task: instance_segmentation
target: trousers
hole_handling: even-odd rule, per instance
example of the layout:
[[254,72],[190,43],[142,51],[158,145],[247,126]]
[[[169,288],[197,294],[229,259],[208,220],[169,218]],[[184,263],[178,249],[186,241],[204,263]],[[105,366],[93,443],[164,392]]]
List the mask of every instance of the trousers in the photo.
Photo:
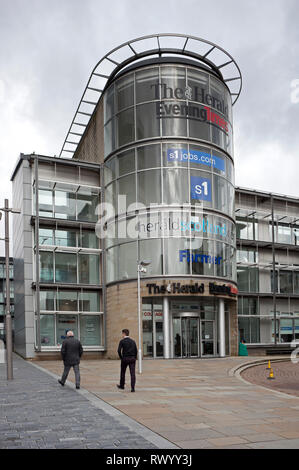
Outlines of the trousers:
[[75,378],[76,386],[80,386],[80,375],[79,364],[77,364],[72,366],[70,365],[64,365],[64,370],[62,375],[61,382],[64,384],[67,379],[71,367],[73,367],[74,372],[75,374]]
[[125,383],[125,376],[127,367],[129,366],[130,373],[131,379],[131,389],[135,389],[136,377],[135,372],[136,358],[134,357],[123,357],[121,361],[120,385],[119,386],[124,387]]

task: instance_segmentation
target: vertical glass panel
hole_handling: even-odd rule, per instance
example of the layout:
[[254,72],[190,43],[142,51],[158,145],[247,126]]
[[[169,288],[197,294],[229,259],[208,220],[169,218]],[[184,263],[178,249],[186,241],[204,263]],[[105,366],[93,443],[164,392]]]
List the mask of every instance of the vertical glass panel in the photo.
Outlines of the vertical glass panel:
[[[235,190],[232,184],[228,183],[227,184],[227,213],[232,217],[234,216],[235,210]],[[257,227],[256,223],[255,226],[256,227]]]
[[41,190],[41,188],[38,192],[39,206],[39,215],[42,217],[53,217],[53,195],[52,190]]
[[250,337],[250,319],[245,317],[244,319],[243,317],[238,319],[239,329],[239,337],[240,341],[244,340],[246,343],[250,343],[251,342]]
[[[197,275],[201,275],[214,276],[214,273],[216,264],[214,254],[214,242],[210,240],[197,238],[191,240],[191,251],[190,255],[192,260],[192,273]],[[217,260],[217,262],[221,263],[223,260]]]
[[61,311],[68,311],[77,312],[78,310],[78,295],[77,291],[59,291],[58,294],[58,310]]
[[107,282],[111,282],[118,279],[118,247],[112,247],[114,248],[109,248],[106,252],[106,270]]
[[293,273],[289,271],[285,271],[281,270],[279,274],[280,280],[280,293],[293,293]]
[[192,357],[196,357],[199,355],[198,352],[198,319],[196,318],[190,318],[189,321],[189,325],[190,345],[190,356]]
[[142,171],[137,174],[138,182],[138,189],[137,198],[138,202],[143,204],[148,207],[150,204],[161,203],[161,170],[148,170],[146,171]]
[[206,120],[206,115],[205,110],[202,110],[198,113],[194,111],[188,121],[189,125],[189,137],[209,141],[211,141],[210,132],[210,125]]
[[99,265],[99,256],[94,254],[85,254],[79,253],[79,282],[85,284],[99,284],[100,280]]
[[190,173],[191,174],[190,179],[191,184],[190,185],[190,194],[191,204],[196,205],[194,204],[201,203],[205,207],[212,207],[213,200],[212,183],[213,183],[212,178],[212,174],[209,172],[191,170]]
[[142,314],[143,336],[143,356],[146,357],[153,357],[153,325],[152,304],[150,303],[143,303],[142,308]]
[[189,114],[192,110],[192,108],[188,107],[185,101],[183,101],[177,104],[172,101],[164,101],[160,103],[159,111],[162,121],[162,135],[171,137],[172,136],[187,136],[187,119]]
[[137,103],[156,100],[160,98],[159,73],[158,67],[150,69],[144,70],[145,71],[136,72],[136,101]]
[[156,145],[148,145],[137,148],[137,166],[138,170],[142,170],[144,169],[160,167],[161,165],[161,161],[160,144]]
[[137,243],[135,242],[124,244],[119,246],[119,279],[123,279],[136,278],[137,276]]
[[187,78],[188,84],[192,89],[192,100],[202,103],[206,103],[205,95],[209,92],[208,87],[208,75],[209,74],[189,68],[187,70]]
[[54,311],[55,309],[55,291],[50,290],[48,291],[40,290],[40,309],[41,311],[45,310]]
[[106,185],[116,178],[116,158],[113,157],[106,161],[105,164],[104,172],[105,184]]
[[136,150],[132,149],[130,150],[122,153],[118,156],[119,176],[121,176],[135,171],[135,151]]
[[109,216],[111,217],[115,216],[117,209],[116,187],[116,183],[114,180],[114,182],[110,184],[106,187],[105,196],[105,201],[107,206],[109,206],[110,204],[109,211]]
[[164,255],[165,259],[165,274],[173,275],[180,274],[184,275],[187,274],[191,274],[191,268],[192,260],[189,254],[190,252],[190,240],[185,238],[170,238],[164,240],[164,247],[165,251]]
[[53,232],[53,230],[51,229],[47,229],[39,228],[39,244],[40,246],[47,245],[54,245]]
[[292,238],[291,227],[286,225],[282,225],[278,224],[277,231],[277,241],[281,243],[291,244],[292,242]]
[[69,331],[73,331],[75,337],[78,338],[78,317],[77,315],[65,314],[59,314],[57,315],[56,316],[56,339],[57,345],[61,345],[62,343],[66,338],[67,332]]
[[155,322],[156,336],[156,357],[163,357],[164,355],[164,341],[163,326],[163,322],[161,321],[157,321]]
[[59,246],[66,246],[75,247],[77,246],[76,237],[76,231],[74,230],[55,230],[55,244]]
[[219,210],[219,211],[228,213],[228,206],[227,185],[227,181],[223,178],[222,178],[217,175],[213,175],[213,179],[214,201],[214,207]]
[[163,198],[163,203],[171,205],[172,204],[182,204],[189,203],[189,192],[188,171],[184,169],[180,168],[170,168],[163,170],[163,191],[164,189]]
[[188,353],[188,341],[187,322],[187,318],[182,318],[181,321],[181,325],[182,343],[182,357],[187,357]]
[[76,219],[76,212],[75,193],[61,190],[55,190],[55,217],[57,218],[73,220]]
[[181,342],[181,319],[179,318],[173,318],[173,335],[174,353],[174,357],[181,357],[182,355]]
[[168,99],[183,99],[185,95],[186,81],[186,71],[184,67],[166,66],[161,66],[161,78],[162,82],[161,91],[161,100]]
[[136,124],[137,140],[139,140],[152,137],[156,137],[160,135],[160,131],[159,102],[155,103],[151,103],[139,105],[136,108]]
[[112,84],[105,93],[104,96],[104,119],[105,123],[113,116],[114,112],[114,84]]
[[55,346],[55,340],[54,319],[55,319],[54,315],[42,315],[41,313],[40,318],[40,326],[41,346],[47,347],[45,346]]
[[293,320],[291,319],[280,319],[280,341],[281,343],[292,342],[293,340],[294,333],[293,332]]
[[131,75],[127,75],[121,79],[117,80],[115,87],[116,91],[117,111],[119,111],[130,106],[134,104],[134,76],[132,73]]
[[134,109],[130,108],[130,109],[120,112],[117,116],[118,143],[119,147],[133,141],[135,137],[134,124]]
[[109,155],[115,148],[116,146],[116,135],[115,122],[115,118],[113,118],[105,124],[104,129],[104,148],[105,156]]
[[80,340],[82,345],[89,346],[99,346],[102,344],[101,333],[101,317],[96,315],[80,315]]
[[251,333],[251,343],[260,343],[260,319],[258,318],[252,318],[250,319]]
[[150,260],[151,264],[146,267],[147,271],[147,275],[158,275],[162,274],[162,243],[160,239],[152,239],[148,240],[141,240],[139,245],[140,247],[140,260]]
[[83,221],[93,222],[97,222],[97,214],[96,209],[99,202],[99,198],[97,193],[95,193],[91,190],[85,189],[80,189],[77,195],[77,208],[78,220]]
[[100,312],[100,294],[97,292],[95,292],[84,291],[79,294],[80,296],[80,311],[89,312]]
[[99,241],[97,237],[95,232],[89,231],[85,231],[85,230],[81,232],[80,237],[80,246],[86,248],[98,249],[99,247]]
[[[125,197],[126,204],[124,205],[123,210],[128,211],[129,206],[134,203],[136,203],[136,177],[135,173],[134,173],[127,176],[123,177],[118,180],[118,194],[124,197]],[[120,209],[120,206],[118,209],[119,213],[124,211]]]
[[162,150],[163,152],[163,166],[168,167],[188,167],[188,160],[190,157],[188,150],[188,144],[172,143],[163,144]]
[[54,282],[53,271],[53,253],[49,252],[41,252],[39,253],[40,273],[40,281],[43,282]]
[[76,254],[68,253],[55,253],[55,281],[63,283],[77,283],[77,258]]

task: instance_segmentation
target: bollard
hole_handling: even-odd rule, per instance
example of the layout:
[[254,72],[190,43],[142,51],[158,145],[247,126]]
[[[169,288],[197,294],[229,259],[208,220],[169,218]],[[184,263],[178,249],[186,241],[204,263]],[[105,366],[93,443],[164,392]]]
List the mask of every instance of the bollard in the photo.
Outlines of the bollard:
[[268,379],[272,380],[270,379],[275,379],[272,367],[270,370],[270,372],[268,378]]

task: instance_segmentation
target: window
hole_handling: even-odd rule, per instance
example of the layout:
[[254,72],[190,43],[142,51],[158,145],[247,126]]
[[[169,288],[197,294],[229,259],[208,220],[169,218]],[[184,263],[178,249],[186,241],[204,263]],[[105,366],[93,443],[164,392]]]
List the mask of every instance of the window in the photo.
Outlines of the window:
[[53,217],[53,197],[52,190],[49,190],[39,189],[38,193],[39,205],[39,216],[44,217]]
[[63,283],[77,283],[77,258],[76,254],[68,253],[56,253],[55,258],[55,281]]
[[160,123],[159,114],[157,116],[157,112],[159,113],[159,103],[148,103],[146,104],[138,105],[136,108],[136,124],[137,140],[139,140],[152,137],[156,137],[160,135]]
[[58,294],[58,310],[61,311],[68,311],[77,312],[78,310],[78,295],[76,291],[59,291]]
[[76,206],[75,193],[70,192],[61,190],[55,190],[55,217],[58,218],[72,220],[76,220]]
[[53,253],[49,252],[40,252],[39,254],[40,274],[40,281],[43,282],[54,282],[53,269]]
[[154,68],[138,72],[136,72],[136,102],[139,103],[143,102],[152,101],[160,98],[159,75],[159,68]]
[[161,165],[161,161],[160,146],[159,144],[157,145],[151,145],[139,147],[137,149],[137,162],[138,170],[142,170],[144,169],[160,167]]
[[98,346],[102,344],[101,333],[101,320],[100,316],[94,315],[80,315],[80,340],[83,346]]
[[55,337],[54,322],[55,318],[54,315],[42,315],[44,314],[40,315],[40,328],[41,346],[55,346]]
[[82,231],[80,238],[80,246],[86,248],[98,249],[99,247],[99,241],[95,232],[91,231],[84,231],[86,230]]
[[145,260],[150,260],[151,264],[147,268],[147,275],[158,275],[162,274],[162,244],[160,239],[154,239],[150,240],[144,240],[139,242],[140,250],[140,259]]
[[45,245],[54,245],[53,229],[47,229],[39,228],[39,244],[40,246]]
[[41,290],[40,293],[40,310],[43,311],[54,311],[55,309],[55,292],[51,290]]
[[163,170],[163,189],[164,187],[163,202],[165,204],[180,204],[189,203],[189,190],[188,173],[185,169],[181,168],[170,168]]
[[89,312],[100,312],[100,294],[97,292],[92,292],[84,291],[80,293],[80,311]]
[[92,254],[85,254],[79,253],[79,282],[85,284],[99,284],[100,280],[99,265],[99,256]]
[[85,189],[85,190],[81,189],[77,194],[77,208],[78,220],[82,221],[93,222],[97,222],[98,218],[97,217],[96,209],[99,201],[98,194],[93,192],[92,190]]
[[134,75],[132,74],[133,75],[126,76],[117,81],[115,86],[116,92],[116,105],[117,111],[119,111],[130,106],[134,104]]
[[118,260],[119,266],[119,279],[123,279],[136,278],[137,276],[137,246],[136,242],[130,242],[132,243],[127,243],[119,246],[119,256]]
[[137,174],[138,182],[138,189],[137,198],[138,202],[144,204],[145,206],[149,206],[155,203],[161,204],[161,170],[149,170],[147,171],[142,171]]
[[126,152],[121,153],[118,157],[119,175],[120,176],[122,176],[135,171],[135,153],[134,149]]
[[129,109],[119,113],[117,116],[118,141],[118,143],[119,147],[133,141],[135,137],[134,126],[135,128],[134,115],[134,109]]
[[67,314],[59,314],[57,315],[56,316],[56,339],[57,345],[61,345],[62,343],[66,338],[67,332],[69,331],[73,331],[76,338],[78,338],[78,317],[77,315]]
[[59,246],[64,246],[75,247],[77,246],[76,239],[76,231],[72,230],[55,230],[55,244]]

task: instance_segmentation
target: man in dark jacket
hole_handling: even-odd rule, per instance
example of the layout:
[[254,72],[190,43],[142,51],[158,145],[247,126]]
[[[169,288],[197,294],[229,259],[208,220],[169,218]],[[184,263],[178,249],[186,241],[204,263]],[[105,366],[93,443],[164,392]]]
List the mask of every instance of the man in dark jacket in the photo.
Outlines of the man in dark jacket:
[[61,380],[57,380],[63,387],[64,385],[70,370],[72,366],[73,367],[75,375],[76,389],[80,389],[80,374],[79,367],[80,359],[83,353],[83,349],[81,344],[79,340],[74,338],[74,333],[71,331],[67,331],[67,338],[63,342],[61,349],[61,353],[62,359],[64,363],[64,369]]
[[120,384],[116,386],[120,389],[125,389],[125,375],[127,366],[129,366],[131,378],[131,392],[135,392],[135,385],[136,381],[135,370],[137,355],[137,347],[135,341],[129,337],[129,329],[122,329],[122,339],[119,344],[118,350],[118,354],[121,360]]

